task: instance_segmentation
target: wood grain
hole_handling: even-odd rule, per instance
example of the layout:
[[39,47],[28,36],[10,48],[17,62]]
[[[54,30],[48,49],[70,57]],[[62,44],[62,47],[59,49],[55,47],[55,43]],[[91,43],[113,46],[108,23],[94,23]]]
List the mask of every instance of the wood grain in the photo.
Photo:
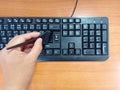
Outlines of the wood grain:
[[[79,0],[77,9],[74,16],[79,16],[77,17],[84,16],[105,16],[109,17],[109,24],[110,48],[110,57],[107,61],[97,62],[38,62],[37,65],[35,73],[30,86],[30,90],[120,90],[120,0]],[[70,16],[75,2],[75,0],[0,0],[0,16],[59,16]],[[2,85],[3,79],[2,70],[0,70],[0,85]]]

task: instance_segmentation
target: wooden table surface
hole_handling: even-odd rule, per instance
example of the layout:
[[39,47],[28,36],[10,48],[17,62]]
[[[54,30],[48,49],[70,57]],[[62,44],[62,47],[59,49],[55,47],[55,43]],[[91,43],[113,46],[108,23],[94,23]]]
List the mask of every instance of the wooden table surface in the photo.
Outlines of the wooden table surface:
[[[31,84],[30,86],[30,90],[120,90],[120,0],[79,0],[77,8],[74,16],[105,16],[109,17],[109,22],[110,46],[110,57],[107,61],[97,62],[89,62],[91,61],[83,62],[38,62],[37,65],[36,71]],[[0,0],[0,16],[70,16],[73,8],[74,6],[75,0]],[[2,71],[0,68],[0,86],[2,86],[3,78]]]

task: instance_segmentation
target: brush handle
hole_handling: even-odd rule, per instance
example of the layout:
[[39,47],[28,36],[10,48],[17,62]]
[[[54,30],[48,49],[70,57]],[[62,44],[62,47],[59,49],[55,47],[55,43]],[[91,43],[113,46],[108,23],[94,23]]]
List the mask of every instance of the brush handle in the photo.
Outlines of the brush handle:
[[7,50],[18,47],[23,46],[25,45],[34,43],[38,38],[40,38],[40,36],[36,38],[34,38],[29,40],[22,43],[20,43],[18,44],[7,48]]

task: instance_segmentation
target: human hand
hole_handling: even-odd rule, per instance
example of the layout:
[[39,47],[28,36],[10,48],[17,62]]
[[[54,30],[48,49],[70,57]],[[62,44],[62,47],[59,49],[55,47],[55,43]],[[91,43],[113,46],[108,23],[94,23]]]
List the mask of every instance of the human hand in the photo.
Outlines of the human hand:
[[[33,33],[29,33],[21,35],[16,36],[9,42],[5,48],[0,51],[0,63],[2,67],[4,79],[4,83],[3,90],[25,90],[27,89],[30,82],[32,78],[35,68],[36,63],[36,59],[37,59],[42,49],[42,40],[41,38],[37,39],[35,43],[31,45],[28,45],[12,49],[8,50],[6,50],[6,48],[23,42],[32,38],[38,37],[41,34],[37,32],[31,32]],[[32,50],[31,48],[32,46]]]

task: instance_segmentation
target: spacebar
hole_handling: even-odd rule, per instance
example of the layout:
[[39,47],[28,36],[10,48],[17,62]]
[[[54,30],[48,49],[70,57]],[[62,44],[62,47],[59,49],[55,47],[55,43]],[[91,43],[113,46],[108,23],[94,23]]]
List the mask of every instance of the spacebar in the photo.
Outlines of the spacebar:
[[45,50],[47,48],[60,48],[60,44],[59,43],[53,44],[54,43],[50,43],[44,46]]

